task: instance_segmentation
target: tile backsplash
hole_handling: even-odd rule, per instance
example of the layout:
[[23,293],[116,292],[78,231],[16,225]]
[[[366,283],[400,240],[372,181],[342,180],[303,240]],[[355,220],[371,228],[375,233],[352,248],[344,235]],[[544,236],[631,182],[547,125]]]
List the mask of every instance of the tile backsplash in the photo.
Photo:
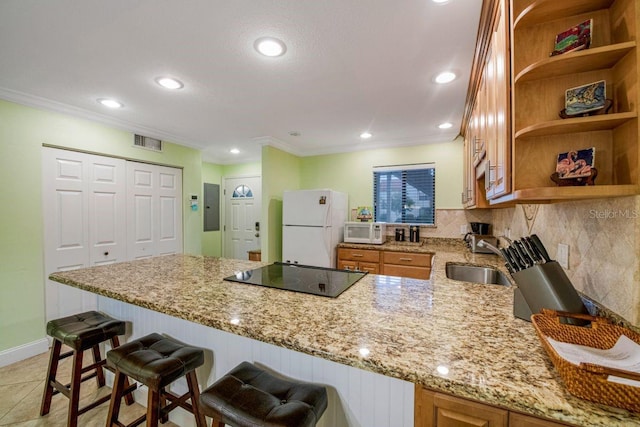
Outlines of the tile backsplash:
[[[462,233],[461,227],[466,227],[471,222],[480,222],[491,223],[492,215],[491,210],[475,210],[453,209],[436,209],[436,226],[420,226],[420,238],[432,237],[443,238],[463,238],[465,233]],[[387,226],[387,236],[393,236],[396,228],[404,228],[408,229],[408,224],[406,225],[391,225]]]
[[[436,227],[420,227],[420,237],[463,238],[461,227],[473,221],[493,224],[490,233],[497,236],[503,235],[508,231],[513,239],[536,233],[545,245],[552,259],[556,258],[558,243],[569,244],[569,267],[566,274],[578,290],[623,317],[636,326],[640,326],[640,196],[629,197],[534,205],[521,204],[513,208],[468,210],[460,209],[437,209],[436,214]],[[391,226],[387,228],[387,235],[393,235],[396,226]]]
[[543,205],[518,205],[514,208],[492,210],[492,221],[495,234],[502,234],[508,228],[513,239],[536,233],[545,245],[552,259],[556,258],[558,243],[569,244],[569,269],[565,272],[577,289],[623,317],[636,326],[640,326],[640,196],[572,202]]

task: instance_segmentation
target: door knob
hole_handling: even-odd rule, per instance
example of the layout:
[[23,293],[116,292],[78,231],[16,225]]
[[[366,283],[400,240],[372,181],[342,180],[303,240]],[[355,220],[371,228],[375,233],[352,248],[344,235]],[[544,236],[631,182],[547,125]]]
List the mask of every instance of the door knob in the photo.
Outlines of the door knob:
[[105,253],[104,251],[104,256],[108,256],[109,254],[109,253],[107,250]]

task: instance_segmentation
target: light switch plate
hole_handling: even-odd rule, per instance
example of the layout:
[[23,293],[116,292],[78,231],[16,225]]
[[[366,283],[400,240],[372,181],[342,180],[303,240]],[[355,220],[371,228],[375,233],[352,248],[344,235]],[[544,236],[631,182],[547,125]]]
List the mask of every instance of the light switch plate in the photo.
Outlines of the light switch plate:
[[468,229],[468,225],[464,224],[460,226],[460,234],[464,235],[465,234],[469,231],[467,231]]
[[560,243],[558,244],[557,253],[557,260],[560,265],[565,269],[569,269],[569,245]]

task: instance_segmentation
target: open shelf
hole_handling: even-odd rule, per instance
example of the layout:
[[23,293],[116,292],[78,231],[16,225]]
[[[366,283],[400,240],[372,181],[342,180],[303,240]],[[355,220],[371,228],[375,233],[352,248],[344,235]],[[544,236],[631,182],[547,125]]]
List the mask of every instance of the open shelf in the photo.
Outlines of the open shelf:
[[541,187],[515,190],[510,194],[501,198],[490,200],[491,205],[496,205],[506,203],[523,201],[540,202],[547,202],[573,200],[577,200],[631,196],[637,195],[640,191],[640,186],[634,185],[595,185],[593,186]]
[[513,27],[534,25],[567,16],[577,15],[601,9],[609,8],[614,0],[576,0],[572,1],[560,0],[539,0],[533,2],[518,15],[514,21]]
[[530,65],[524,69],[516,76],[515,81],[517,83],[553,77],[560,75],[579,73],[601,69],[611,68],[627,54],[636,47],[636,41],[631,41],[612,45],[598,47],[580,51],[567,53],[542,60]]
[[607,130],[613,129],[630,120],[637,118],[637,112],[626,112],[622,113],[605,114],[586,117],[580,117],[542,122],[523,128],[515,133],[516,138],[534,137],[583,132]]

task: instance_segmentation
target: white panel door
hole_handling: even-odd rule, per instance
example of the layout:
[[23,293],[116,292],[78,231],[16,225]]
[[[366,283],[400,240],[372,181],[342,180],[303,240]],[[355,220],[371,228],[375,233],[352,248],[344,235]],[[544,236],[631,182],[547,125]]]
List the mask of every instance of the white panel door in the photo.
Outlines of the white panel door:
[[140,259],[158,255],[164,255],[182,252],[182,173],[180,169],[127,161],[128,202],[127,223],[127,232],[129,244],[129,259]]
[[261,177],[246,177],[244,178],[231,178],[225,179],[224,189],[225,201],[224,254],[225,258],[248,259],[248,251],[260,248],[260,226],[261,200]]
[[136,259],[147,258],[155,255],[155,220],[156,204],[155,196],[156,192],[154,174],[155,166],[147,164],[132,162],[127,162],[127,232],[129,259]]
[[90,265],[110,264],[127,260],[126,229],[126,168],[124,160],[105,157],[91,156],[89,165],[90,179],[89,185],[90,191],[89,217],[90,255]]
[[47,280],[48,275],[56,271],[71,270],[97,264],[126,260],[125,221],[125,162],[121,160],[50,148],[43,148],[42,155],[44,231],[45,239],[45,277],[46,319],[48,320],[96,308],[96,295]]
[[177,253],[181,253],[183,249],[182,228],[182,170],[175,168],[157,166],[158,194],[158,219],[157,236],[158,246],[157,251],[159,255],[165,255]]

